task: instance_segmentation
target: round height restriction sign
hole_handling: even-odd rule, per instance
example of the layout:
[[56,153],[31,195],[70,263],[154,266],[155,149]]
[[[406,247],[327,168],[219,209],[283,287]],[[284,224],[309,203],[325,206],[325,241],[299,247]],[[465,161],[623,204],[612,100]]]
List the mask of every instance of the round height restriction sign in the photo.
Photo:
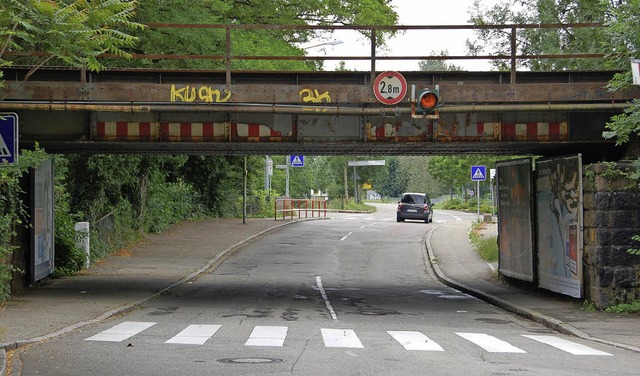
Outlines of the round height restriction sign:
[[400,103],[407,93],[407,83],[405,78],[400,73],[391,71],[387,71],[379,74],[374,81],[373,86],[374,94],[377,100],[384,104],[390,105]]

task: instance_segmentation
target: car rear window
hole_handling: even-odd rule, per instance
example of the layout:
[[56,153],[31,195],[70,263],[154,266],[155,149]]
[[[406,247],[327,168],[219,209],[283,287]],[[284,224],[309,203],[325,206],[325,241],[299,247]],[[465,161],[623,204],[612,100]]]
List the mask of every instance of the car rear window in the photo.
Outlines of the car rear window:
[[423,205],[425,202],[425,197],[424,195],[420,195],[414,194],[416,195],[404,195],[401,201],[403,203],[410,204]]

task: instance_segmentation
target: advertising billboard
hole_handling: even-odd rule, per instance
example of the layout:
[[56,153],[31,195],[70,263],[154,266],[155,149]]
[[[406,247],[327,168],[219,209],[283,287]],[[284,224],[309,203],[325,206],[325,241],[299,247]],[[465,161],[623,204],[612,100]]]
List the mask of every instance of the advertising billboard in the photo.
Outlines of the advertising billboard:
[[48,160],[44,162],[32,172],[32,218],[33,222],[32,233],[32,251],[31,274],[32,282],[40,280],[53,273],[54,263],[54,195],[53,164],[53,160]]
[[496,163],[498,195],[498,225],[499,271],[507,276],[527,281],[533,282],[535,274],[534,272],[532,198],[532,164],[531,159],[521,159],[517,160],[505,161]]
[[581,172],[582,168],[581,155],[551,159],[539,160],[536,164],[536,201],[537,235],[539,286],[543,288],[577,298],[582,298],[582,256],[583,252],[582,231],[583,226],[582,177]]

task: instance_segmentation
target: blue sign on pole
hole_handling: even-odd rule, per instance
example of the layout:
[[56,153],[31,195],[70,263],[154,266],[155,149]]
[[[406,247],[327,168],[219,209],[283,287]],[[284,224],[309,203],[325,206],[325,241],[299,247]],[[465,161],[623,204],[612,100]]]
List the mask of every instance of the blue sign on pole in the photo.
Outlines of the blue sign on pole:
[[17,163],[18,157],[18,116],[14,113],[0,113],[0,166],[5,165],[12,165]]
[[290,158],[290,166],[295,167],[304,167],[304,156],[302,155],[292,155]]
[[474,181],[485,181],[487,176],[486,171],[486,166],[472,166],[471,169],[471,180]]

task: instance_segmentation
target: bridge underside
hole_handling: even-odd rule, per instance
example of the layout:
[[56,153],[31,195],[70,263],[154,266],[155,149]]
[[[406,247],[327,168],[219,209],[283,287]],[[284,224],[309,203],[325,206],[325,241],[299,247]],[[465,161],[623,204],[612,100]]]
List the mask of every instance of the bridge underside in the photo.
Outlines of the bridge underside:
[[397,105],[383,105],[376,100],[369,80],[370,73],[348,72],[265,73],[237,74],[232,82],[225,84],[219,73],[168,72],[144,72],[136,71],[75,74],[80,76],[80,82],[67,70],[47,71],[23,83],[19,69],[15,74],[7,73],[7,85],[0,92],[6,99],[0,102],[0,111],[14,111],[20,116],[20,147],[29,148],[37,142],[51,153],[127,153],[244,155],[249,154],[295,154],[440,155],[467,154],[556,155],[582,153],[586,160],[612,160],[620,158],[626,150],[602,138],[606,123],[628,106],[627,102],[640,92],[610,93],[604,88],[612,73],[584,72],[527,73],[519,75],[519,84],[504,83],[508,79],[499,72],[407,72],[407,82],[418,87],[439,87],[442,103],[437,118],[414,116],[409,92]]

